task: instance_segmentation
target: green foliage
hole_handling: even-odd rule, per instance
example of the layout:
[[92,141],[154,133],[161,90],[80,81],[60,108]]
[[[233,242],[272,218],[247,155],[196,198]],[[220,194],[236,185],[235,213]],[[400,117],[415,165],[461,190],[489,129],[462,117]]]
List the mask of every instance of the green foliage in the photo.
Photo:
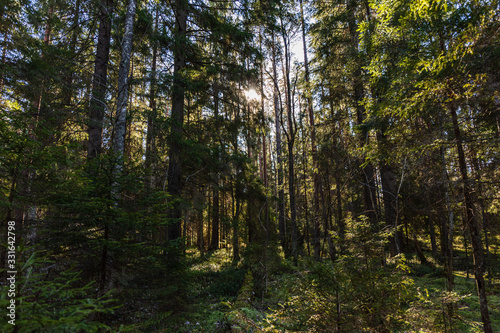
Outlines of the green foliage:
[[231,311],[227,316],[231,324],[231,332],[261,332],[261,327],[258,323],[262,320],[263,316],[261,312],[252,307],[248,308],[244,307]]
[[259,331],[259,327],[256,322],[260,321],[262,318],[262,314],[252,306],[253,294],[254,296],[253,287],[254,278],[250,270],[245,274],[245,278],[241,287],[234,305],[228,303],[231,310],[228,314],[228,318],[231,324],[231,330],[237,332],[250,332]]
[[426,276],[436,278],[441,278],[445,276],[445,273],[442,267],[432,266],[434,265],[423,265],[420,264],[416,265],[408,265],[411,267],[411,271],[410,275],[416,277],[424,277]]
[[[191,266],[189,271],[183,272],[182,277],[186,285],[186,290],[183,295],[184,299],[177,302],[182,302],[182,307],[173,307],[174,311],[158,313],[152,317],[143,315],[142,322],[138,323],[142,331],[164,330],[168,332],[226,332],[230,327],[229,313],[233,307],[232,306],[245,277],[245,270],[236,267],[231,264],[231,258],[224,249],[212,252],[201,258],[193,249],[188,249],[188,255],[192,255],[192,261],[187,263]],[[169,297],[175,297],[177,294]]]
[[245,275],[245,277],[243,281],[243,283],[239,291],[238,296],[235,303],[235,307],[238,309],[247,307],[245,306],[250,303],[253,297],[253,276],[251,271],[249,269]]
[[[397,194],[397,220],[420,237],[425,229],[443,233],[444,188],[456,217],[461,209],[454,150],[450,148],[455,138],[447,113],[451,105],[457,110],[474,191],[490,244],[489,265],[495,266],[498,225],[498,116],[500,57],[498,1],[432,1],[386,0],[334,2],[324,1],[305,2],[305,12],[314,11],[311,45],[316,57],[310,65],[311,86],[303,83],[300,63],[291,71],[297,80],[286,87],[285,73],[274,74],[264,60],[267,53],[276,53],[278,71],[285,67],[280,34],[291,40],[300,27],[296,1],[190,1],[182,85],[185,91],[184,123],[171,117],[176,36],[175,3],[157,1],[140,3],[134,28],[134,60],[128,87],[130,100],[124,168],[117,179],[112,145],[118,67],[125,1],[5,1],[0,5],[0,221],[17,220],[19,237],[52,254],[51,261],[31,256],[20,272],[19,325],[29,331],[128,331],[221,332],[229,330],[376,331],[474,331],[479,307],[472,282],[457,278],[456,293],[445,293],[441,266],[407,265],[404,255],[387,259],[387,241],[393,234],[364,217],[361,169],[371,166],[377,174],[386,163],[400,182]],[[295,150],[289,160],[297,167],[295,173],[299,229],[310,243],[317,200],[323,215],[321,245],[327,246],[326,234],[334,237],[336,262],[304,262],[296,266],[282,258],[274,233],[278,205],[265,199],[281,190],[272,188],[280,174],[274,143],[269,143],[271,157],[260,154],[262,139],[276,140],[276,131],[269,131],[269,115],[273,108],[273,87],[277,90],[278,107],[293,109],[296,114]],[[102,153],[92,161],[86,157],[88,109],[97,80],[91,68],[102,55],[95,55],[101,7],[113,2],[110,59],[103,103]],[[193,241],[215,219],[215,191],[218,196],[220,244],[228,245],[235,227],[246,244],[243,261],[231,266],[230,249],[199,255],[200,261],[186,259],[186,240]],[[174,199],[166,192],[172,148],[178,144],[182,190]],[[319,165],[311,164],[312,148],[304,97],[313,98]],[[264,105],[244,100],[243,89],[258,87],[261,73]],[[168,241],[167,228],[180,221],[187,236]],[[498,289],[488,288],[492,316],[498,317]],[[455,270],[472,267],[455,245]],[[108,298],[88,297],[110,291],[123,307],[113,309]],[[374,195],[381,201],[388,190],[373,182]],[[314,173],[320,176],[320,197],[313,196]],[[174,205],[183,209],[174,222],[168,213]],[[382,201],[376,203],[376,219],[383,215]],[[281,94],[292,89],[291,105]],[[268,213],[271,217],[270,230],[261,217]],[[267,164],[267,189],[264,185],[264,157]],[[455,237],[463,226],[457,219]],[[384,182],[382,173],[372,178]],[[3,292],[0,307],[7,302]]]
[[218,298],[221,297],[233,297],[237,294],[241,286],[244,279],[245,273],[243,269],[238,269],[233,267],[229,267],[221,271],[216,272],[212,272],[205,274],[204,278],[210,283],[206,289],[206,292],[211,295]]
[[279,302],[279,306],[267,320],[270,326],[295,331],[335,331],[339,329],[346,332],[398,330],[406,327],[404,320],[405,309],[411,299],[413,282],[407,275],[409,269],[403,256],[393,258],[387,265],[383,266],[383,249],[387,234],[374,232],[365,217],[355,220],[349,220],[347,242],[350,246],[348,254],[339,258],[336,262],[304,262],[302,270],[297,274],[284,276],[279,283],[279,289],[283,290],[278,298],[285,299]]
[[[20,269],[17,275],[18,298],[16,296],[16,326],[20,327],[22,332],[95,332],[102,330],[109,329],[109,327],[96,320],[98,316],[112,313],[117,308],[108,294],[101,297],[95,297],[95,286],[91,283],[83,285],[79,274],[72,269],[66,269],[57,273],[57,264],[46,257],[38,257],[34,252],[24,263],[20,262]],[[7,296],[6,285],[1,291],[0,306],[5,309],[9,303]],[[12,327],[7,321],[8,316],[2,316],[0,328],[5,332],[11,331]]]
[[[406,312],[406,321],[411,324],[412,329],[416,332],[426,331],[437,332],[482,332],[482,326],[480,319],[479,303],[475,288],[474,281],[456,274],[455,277],[455,288],[453,292],[447,292],[445,280],[431,275],[429,276],[415,277],[416,294]],[[497,332],[500,324],[497,318],[500,318],[498,309],[499,299],[497,295],[489,295],[488,299],[492,321],[493,331]]]

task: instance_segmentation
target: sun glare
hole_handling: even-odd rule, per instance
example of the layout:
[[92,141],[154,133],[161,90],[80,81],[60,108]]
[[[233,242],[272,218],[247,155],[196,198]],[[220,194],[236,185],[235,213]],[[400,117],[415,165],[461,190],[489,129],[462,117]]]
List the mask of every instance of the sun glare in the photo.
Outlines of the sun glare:
[[245,95],[247,99],[247,100],[251,101],[253,100],[257,100],[259,98],[259,94],[253,89],[251,89],[246,91],[245,90]]

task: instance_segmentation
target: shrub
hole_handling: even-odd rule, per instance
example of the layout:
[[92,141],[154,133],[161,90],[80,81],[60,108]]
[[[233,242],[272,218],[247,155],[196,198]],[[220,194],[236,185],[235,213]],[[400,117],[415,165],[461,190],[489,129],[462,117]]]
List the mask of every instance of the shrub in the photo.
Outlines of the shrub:
[[[100,298],[89,296],[96,293],[91,284],[80,285],[79,273],[69,269],[64,270],[55,276],[46,269],[40,269],[51,263],[47,258],[37,256],[34,252],[22,266],[17,275],[17,292],[16,303],[17,307],[15,324],[24,332],[96,332],[101,329],[109,328],[102,323],[91,319],[97,315],[111,313],[115,309],[109,304],[113,301],[106,295]],[[10,300],[6,298],[7,293],[3,289],[0,298],[0,308],[6,308]],[[12,325],[6,322],[6,316],[2,316],[1,329],[4,333],[12,330]]]
[[381,332],[404,329],[407,325],[404,320],[405,311],[412,296],[413,282],[407,275],[409,269],[403,256],[394,257],[387,265],[382,265],[385,242],[387,235],[383,233],[374,233],[365,219],[348,221],[349,230],[346,239],[349,246],[347,254],[334,262],[305,262],[302,272],[298,276],[298,281],[288,293],[292,295],[278,310],[272,325],[293,331],[327,332],[357,332],[368,331]]

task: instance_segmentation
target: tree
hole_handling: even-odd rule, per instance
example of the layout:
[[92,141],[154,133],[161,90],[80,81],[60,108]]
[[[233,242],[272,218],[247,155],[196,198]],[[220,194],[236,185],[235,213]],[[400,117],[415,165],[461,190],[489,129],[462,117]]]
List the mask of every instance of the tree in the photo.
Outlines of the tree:
[[175,240],[181,236],[181,222],[182,212],[179,197],[181,193],[182,186],[181,182],[182,162],[181,156],[182,147],[184,112],[185,78],[183,74],[185,70],[186,62],[186,54],[187,40],[186,36],[187,28],[188,6],[187,1],[183,0],[177,0],[173,3],[175,16],[174,49],[173,48],[174,66],[172,92],[172,109],[171,113],[172,125],[170,137],[170,145],[167,192],[178,200],[170,211],[169,216],[172,220],[168,228],[168,240]]
[[[415,116],[425,115],[425,110],[419,107],[423,104],[432,105],[431,111],[438,110],[450,116],[452,137],[458,153],[456,157],[462,182],[466,216],[465,225],[469,230],[474,255],[475,273],[484,331],[488,333],[492,331],[484,288],[483,265],[483,250],[475,210],[466,162],[461,129],[459,124],[457,110],[468,109],[467,96],[467,87],[481,87],[481,81],[467,73],[473,68],[468,66],[474,62],[464,61],[467,57],[476,58],[475,51],[479,44],[465,42],[472,32],[487,31],[486,25],[479,24],[491,13],[488,5],[473,7],[466,4],[458,8],[442,3],[429,3],[428,6],[419,7],[412,4],[408,7],[392,8],[388,3],[381,3],[376,8],[382,19],[377,24],[374,35],[365,31],[366,40],[374,41],[379,52],[372,60],[369,69],[377,79],[385,77],[390,86],[384,94],[388,107],[403,121]],[[486,73],[490,67],[488,57],[479,59]],[[396,35],[383,37],[381,32],[392,28]],[[404,46],[405,53],[398,49],[388,50],[393,45]],[[464,82],[462,77],[472,81],[473,83]],[[382,50],[391,57],[379,54]],[[478,27],[465,29],[466,25]],[[397,85],[398,89],[390,90]],[[433,37],[429,43],[429,35]]]
[[[128,86],[130,65],[130,61],[132,53],[133,29],[133,25],[136,12],[136,0],[130,0],[127,8],[127,12],[125,20],[125,30],[122,42],[122,51],[119,69],[118,86],[117,109],[116,123],[115,123],[113,143],[113,149],[117,159],[115,170],[115,178],[119,178],[123,167],[123,163],[125,146],[126,124],[128,97]],[[118,194],[118,184],[113,190],[115,198]]]
[[[320,203],[320,193],[321,189],[320,180],[318,173],[318,163],[316,141],[316,132],[314,114],[312,96],[307,96],[307,112],[309,117],[310,127],[312,163],[313,170],[314,196],[314,255],[317,261],[320,259]],[[302,0],[299,0],[300,8],[302,32],[302,41],[304,53],[304,62],[305,78],[307,86],[307,89],[311,89],[310,84],[310,75],[308,57],[307,55],[308,49],[306,41],[306,26],[304,16],[304,12]],[[306,94],[311,94],[308,90]]]
[[[291,24],[291,22],[286,22],[286,12],[282,12],[280,15],[280,28],[282,37],[284,53],[284,65],[283,70],[285,97],[285,102],[287,113],[287,129],[284,131],[287,138],[288,160],[288,184],[290,209],[291,231],[291,253],[295,262],[297,262],[298,248],[298,239],[297,216],[296,204],[294,160],[294,148],[296,131],[295,120],[295,115],[293,114],[292,85],[290,77],[291,69],[290,40],[290,36],[287,32],[288,30],[285,24]],[[281,11],[285,10],[282,6]]]
[[[99,157],[102,151],[102,139],[103,123],[106,106],[106,99],[108,72],[108,66],[110,49],[111,33],[111,20],[115,5],[113,0],[104,0],[99,7],[99,26],[96,50],[94,73],[92,83],[92,97],[90,103],[90,111],[88,129],[88,142],[87,157],[90,163],[96,163],[95,158]],[[91,174],[95,174],[95,166],[91,166]]]

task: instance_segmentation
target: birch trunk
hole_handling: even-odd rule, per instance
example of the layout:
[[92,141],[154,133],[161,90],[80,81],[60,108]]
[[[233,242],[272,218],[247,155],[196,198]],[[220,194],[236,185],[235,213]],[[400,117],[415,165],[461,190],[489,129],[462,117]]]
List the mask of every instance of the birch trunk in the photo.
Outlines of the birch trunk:
[[121,59],[119,67],[118,86],[117,111],[113,142],[113,150],[117,155],[118,161],[116,170],[119,174],[122,168],[125,143],[127,107],[128,103],[128,83],[130,67],[130,61],[132,53],[133,26],[136,10],[136,0],[129,0],[125,22],[125,30],[122,45],[122,50]]
[[[125,20],[125,29],[122,46],[122,51],[119,70],[118,85],[117,110],[117,119],[115,125],[113,140],[113,150],[117,157],[117,162],[113,171],[114,181],[111,187],[111,194],[115,204],[117,206],[120,189],[120,184],[118,180],[122,172],[126,130],[126,116],[128,100],[128,76],[129,72],[132,47],[133,31],[133,26],[136,10],[136,0],[130,0],[127,8],[127,12]],[[104,228],[104,239],[105,241],[101,261],[101,271],[100,292],[103,292],[106,285],[110,282],[108,276],[110,273],[111,265],[107,263],[112,261],[112,257],[107,248],[107,243],[111,237],[111,232],[109,224],[106,224]]]

